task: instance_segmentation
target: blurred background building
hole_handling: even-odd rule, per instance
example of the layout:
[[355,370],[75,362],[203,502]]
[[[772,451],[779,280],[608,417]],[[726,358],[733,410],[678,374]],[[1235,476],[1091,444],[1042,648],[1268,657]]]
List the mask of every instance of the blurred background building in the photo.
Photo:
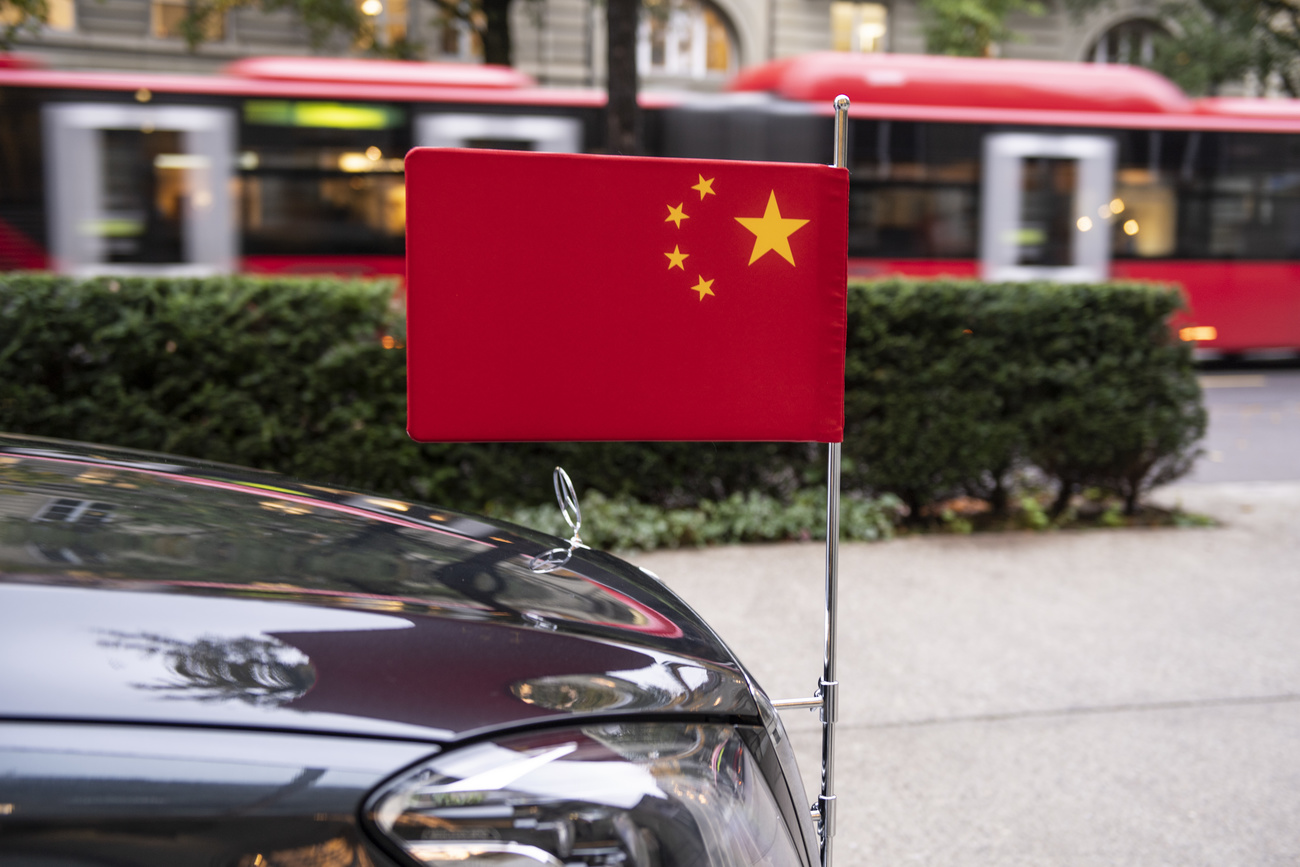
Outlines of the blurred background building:
[[[923,53],[927,47],[917,0],[645,0],[639,37],[638,59],[643,85],[713,90],[740,66],[816,51]],[[209,72],[234,59],[254,54],[348,54],[362,49],[338,38],[313,47],[306,26],[289,10],[270,13],[250,8],[236,9],[213,21],[205,40],[192,52],[180,32],[188,0],[49,0],[49,21],[40,33],[20,35],[14,47],[54,67]],[[1160,29],[1156,4],[1142,0],[1121,0],[1112,4],[1093,4],[1093,10],[1079,19],[1053,3],[1042,16],[1013,13],[1006,23],[1023,38],[1002,44],[1002,56],[1041,59],[1140,63],[1150,57],[1153,37]],[[515,65],[545,83],[560,85],[602,85],[604,80],[604,3],[599,0],[513,0],[510,9]],[[478,61],[483,53],[477,37],[466,22],[448,19],[438,4],[429,0],[356,0],[373,29],[373,49],[431,60]]]

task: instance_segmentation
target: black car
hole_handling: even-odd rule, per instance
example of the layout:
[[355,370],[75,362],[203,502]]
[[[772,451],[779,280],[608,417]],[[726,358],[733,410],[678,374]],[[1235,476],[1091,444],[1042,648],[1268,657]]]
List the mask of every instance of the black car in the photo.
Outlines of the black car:
[[652,575],[607,554],[579,548],[553,572],[539,556],[564,545],[551,536],[469,515],[187,459],[0,435],[0,867],[162,867],[328,867],[426,864],[812,867],[818,860],[815,832],[787,737],[767,698],[708,625]]

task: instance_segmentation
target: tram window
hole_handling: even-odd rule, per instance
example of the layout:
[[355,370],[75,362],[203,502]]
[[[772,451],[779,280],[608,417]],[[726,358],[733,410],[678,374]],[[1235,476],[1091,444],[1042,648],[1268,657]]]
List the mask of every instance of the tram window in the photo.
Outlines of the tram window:
[[1300,154],[1291,136],[1235,133],[1220,133],[1211,138],[1207,170],[1195,185],[1195,192],[1205,201],[1202,206],[1208,230],[1207,247],[1211,257],[1261,259],[1300,258]]
[[239,159],[244,253],[248,255],[359,254],[399,255],[404,251],[405,201],[403,158],[409,143],[405,113],[394,105],[251,101],[245,105],[242,148]]
[[855,184],[851,188],[849,243],[850,255],[901,258],[968,258],[976,255],[977,223],[977,195],[975,186]]
[[1114,197],[1106,207],[1112,227],[1112,252],[1117,257],[1133,256],[1144,258],[1172,256],[1176,249],[1177,203],[1173,184],[1159,175],[1138,169],[1122,169],[1118,174]]
[[963,258],[977,256],[977,221],[982,127],[893,121],[858,121],[851,129],[851,163],[854,181],[851,195],[849,244],[852,255],[904,258]]
[[520,151],[532,151],[536,149],[536,142],[530,140],[497,138],[474,138],[467,140],[465,146],[471,148],[483,148]]
[[1022,162],[1021,187],[1022,203],[1021,224],[1017,237],[1018,248],[1016,264],[1058,267],[1070,266],[1074,261],[1072,246],[1075,229],[1072,217],[1077,211],[1074,201],[1078,172],[1078,161],[1074,159],[1039,157],[1027,157]]
[[5,119],[0,125],[0,271],[38,266],[33,259],[33,251],[39,251],[46,243],[45,214],[42,199],[42,184],[44,161],[41,146],[39,105],[24,90],[0,88],[0,116]]
[[1180,177],[1193,175],[1200,148],[1200,141],[1187,132],[1155,130],[1133,130],[1114,133],[1119,143],[1118,168],[1113,199],[1102,208],[1099,217],[1110,224],[1112,254],[1117,258],[1151,258],[1172,256],[1178,253],[1180,231],[1185,231],[1185,219],[1180,218],[1178,183]]
[[180,133],[175,131],[127,129],[102,130],[103,213],[96,230],[104,240],[105,261],[115,263],[172,263],[184,261],[183,221],[189,171],[195,168],[190,162],[201,157],[185,157]]
[[1300,259],[1300,145],[1294,136],[1240,133],[1157,131],[1123,132],[1116,198],[1122,206],[1113,223],[1114,250],[1117,257],[1177,256],[1192,259]]
[[934,124],[894,121],[862,121],[853,124],[851,138],[851,167],[855,177],[868,177],[883,180],[946,183],[979,183],[981,144],[986,128],[979,126],[952,124]]

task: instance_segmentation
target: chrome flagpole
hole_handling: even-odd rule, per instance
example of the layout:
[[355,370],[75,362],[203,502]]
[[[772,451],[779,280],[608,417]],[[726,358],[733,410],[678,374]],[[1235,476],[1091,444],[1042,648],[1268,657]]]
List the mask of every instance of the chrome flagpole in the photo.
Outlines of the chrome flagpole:
[[[826,563],[825,593],[826,599],[826,615],[824,668],[820,686],[822,701],[821,715],[823,730],[822,761],[822,789],[819,799],[822,846],[822,867],[832,867],[832,845],[835,832],[836,810],[834,767],[835,726],[838,716],[838,679],[836,671],[837,651],[838,567],[840,525],[841,442],[828,444]],[[847,119],[850,99],[841,93],[834,101],[835,113],[833,167],[847,168]]]
[[[821,765],[821,792],[812,809],[819,826],[822,867],[831,867],[836,815],[836,800],[834,778],[835,725],[838,717],[838,683],[836,669],[837,644],[838,566],[840,523],[841,443],[829,443],[828,447],[825,597],[825,643],[823,671],[816,694],[813,698],[781,700],[772,703],[779,709],[819,708],[823,731]],[[838,95],[834,101],[835,113],[833,167],[847,168],[847,118],[850,101],[846,95]]]

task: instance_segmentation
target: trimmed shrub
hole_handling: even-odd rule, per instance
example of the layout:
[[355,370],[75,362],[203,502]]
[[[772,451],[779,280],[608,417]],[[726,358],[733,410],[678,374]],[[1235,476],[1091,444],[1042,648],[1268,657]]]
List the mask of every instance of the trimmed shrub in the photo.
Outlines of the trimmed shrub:
[[40,274],[0,273],[0,430],[168,452],[270,470],[478,511],[491,502],[505,507],[551,500],[551,470],[561,463],[584,485],[646,502],[681,507],[750,490],[785,499],[806,481],[790,467],[803,465],[806,444],[697,444],[585,443],[416,444],[405,435],[405,353],[383,348],[383,336],[402,344],[405,324],[393,283],[310,279],[231,277],[204,279],[106,278],[83,280]]
[[892,280],[851,286],[846,384],[846,453],[854,462],[845,479],[852,486],[897,493],[917,517],[925,505],[958,492],[988,499],[999,513],[1007,508],[1013,472],[1032,465],[1058,482],[1058,512],[1078,485],[1097,486],[1121,496],[1131,513],[1143,491],[1187,472],[1206,423],[1188,345],[1175,339],[1167,321],[1183,304],[1175,288],[1143,284],[1063,285]]
[[[702,500],[690,508],[661,508],[625,497],[610,498],[593,489],[581,497],[583,541],[596,548],[647,550],[735,542],[824,540],[826,531],[826,488],[799,489],[786,502],[757,492],[733,494],[722,501]],[[847,497],[841,500],[841,539],[871,542],[892,537],[902,502],[887,493],[877,498]],[[565,538],[573,534],[554,504],[489,510],[492,515]]]
[[[550,501],[552,467],[562,463],[585,489],[604,492],[608,509],[635,502],[691,511],[676,539],[712,539],[715,527],[729,526],[727,538],[780,538],[808,533],[811,519],[785,517],[757,530],[777,503],[800,514],[805,489],[825,484],[824,451],[809,444],[585,443],[415,444],[405,436],[404,321],[393,283],[336,280],[232,277],[206,279],[72,278],[0,273],[0,429],[184,454],[468,509],[505,511]],[[1071,286],[892,280],[850,287],[846,396],[845,487],[862,495],[897,494],[917,519],[929,503],[958,492],[989,499],[999,511],[1011,500],[1014,473],[1032,465],[1056,480],[1066,495],[1077,486],[1099,487],[1122,496],[1131,511],[1145,489],[1186,472],[1206,423],[1188,347],[1172,339],[1166,320],[1181,304],[1173,289],[1134,285]]]

